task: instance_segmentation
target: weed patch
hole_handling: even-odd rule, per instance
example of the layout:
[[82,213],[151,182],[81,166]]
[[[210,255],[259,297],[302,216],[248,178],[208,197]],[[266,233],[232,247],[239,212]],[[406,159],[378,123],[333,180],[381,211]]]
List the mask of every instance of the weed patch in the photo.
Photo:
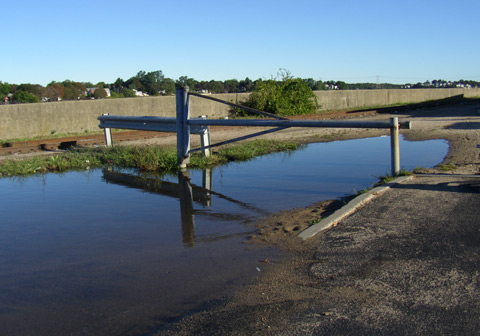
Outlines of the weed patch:
[[[50,157],[37,157],[19,161],[7,160],[0,165],[0,176],[28,175],[46,172],[60,172],[75,169],[84,169],[104,167],[132,168],[143,171],[169,172],[178,170],[176,148],[164,148],[152,146],[146,147],[120,146],[114,146],[107,148],[93,148],[73,149],[63,154]],[[270,140],[256,140],[226,147],[221,149],[216,153],[207,158],[197,153],[191,156],[190,168],[203,168],[212,167],[234,161],[244,161],[273,152],[287,151],[297,149],[299,145],[293,142],[281,142]]]

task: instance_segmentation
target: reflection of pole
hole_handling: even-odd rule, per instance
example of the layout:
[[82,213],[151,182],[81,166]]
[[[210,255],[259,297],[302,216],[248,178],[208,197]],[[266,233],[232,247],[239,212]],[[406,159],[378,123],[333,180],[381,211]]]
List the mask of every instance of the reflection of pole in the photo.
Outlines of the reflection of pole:
[[207,167],[204,171],[203,169],[202,187],[205,191],[206,195],[206,206],[211,206],[212,202],[211,194],[212,188],[212,169],[208,168]]
[[183,244],[189,247],[193,247],[195,242],[195,229],[194,224],[193,203],[193,199],[192,188],[190,183],[190,179],[189,172],[178,172],[179,192],[180,204],[182,227],[182,236]]

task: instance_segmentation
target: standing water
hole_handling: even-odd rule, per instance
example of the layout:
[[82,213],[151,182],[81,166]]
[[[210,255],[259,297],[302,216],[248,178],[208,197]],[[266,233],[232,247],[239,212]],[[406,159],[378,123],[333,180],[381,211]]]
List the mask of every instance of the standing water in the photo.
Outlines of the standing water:
[[[259,260],[280,258],[283,252],[270,248],[250,248],[241,242],[254,230],[252,223],[264,216],[280,210],[306,206],[319,201],[338,198],[370,186],[378,176],[390,171],[389,137],[366,139],[308,145],[296,152],[271,154],[245,163],[235,163],[215,169],[211,172],[191,171],[189,179],[182,175],[167,176],[139,175],[132,171],[96,170],[20,178],[0,179],[2,214],[0,225],[0,323],[3,334],[22,335],[82,334],[95,335],[142,334],[159,328],[167,322],[225,299],[227,295],[259,274],[266,265]],[[429,167],[441,162],[448,149],[446,141],[401,142],[401,168]]]

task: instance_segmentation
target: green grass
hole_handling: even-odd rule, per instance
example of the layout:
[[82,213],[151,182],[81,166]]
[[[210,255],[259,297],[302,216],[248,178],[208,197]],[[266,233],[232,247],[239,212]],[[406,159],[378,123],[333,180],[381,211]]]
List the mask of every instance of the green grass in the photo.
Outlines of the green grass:
[[457,169],[458,168],[455,164],[451,163],[447,164],[443,164],[438,167],[440,170],[445,171],[453,171]]
[[[13,176],[28,175],[47,172],[61,172],[69,170],[105,167],[135,168],[141,171],[169,172],[178,170],[176,148],[163,148],[151,146],[147,147],[118,146],[107,148],[94,148],[74,149],[62,154],[50,157],[37,157],[18,161],[7,160],[0,165],[0,176]],[[212,167],[234,161],[245,161],[268,153],[293,150],[297,149],[299,145],[293,142],[281,142],[270,140],[255,140],[225,147],[206,159],[200,154],[195,154],[191,156],[190,168],[201,168]]]
[[384,175],[380,176],[377,176],[378,180],[378,182],[374,185],[376,186],[388,183],[394,180],[399,177],[404,176],[409,176],[414,174],[414,172],[408,170],[404,170],[402,169],[397,176],[393,176],[389,174]]
[[399,174],[397,176],[393,176],[389,174],[381,175],[382,176],[377,176],[378,181],[376,182],[371,186],[367,188],[358,191],[354,190],[354,195],[359,195],[367,192],[373,189],[374,188],[390,182],[401,176],[409,176],[414,174],[414,171],[404,170],[400,170]]

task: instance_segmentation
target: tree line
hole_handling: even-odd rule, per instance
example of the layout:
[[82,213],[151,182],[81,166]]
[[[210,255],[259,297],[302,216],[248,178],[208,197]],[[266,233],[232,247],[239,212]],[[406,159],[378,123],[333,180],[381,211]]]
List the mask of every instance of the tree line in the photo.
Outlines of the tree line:
[[[214,80],[206,81],[199,81],[184,75],[175,80],[165,77],[161,70],[149,72],[140,71],[134,76],[126,80],[119,78],[113,83],[100,82],[95,84],[88,82],[78,82],[67,80],[60,82],[53,81],[46,86],[35,84],[11,84],[0,81],[0,102],[19,103],[33,103],[47,101],[111,98],[122,98],[144,96],[173,95],[177,87],[188,86],[192,91],[207,93],[232,93],[255,92],[257,88],[262,88],[283,83],[286,79],[293,79],[288,70],[280,69],[280,78],[250,80],[248,77],[242,80],[230,79],[223,81]],[[313,91],[320,90],[347,90],[370,89],[383,89],[449,87],[480,87],[480,82],[462,80],[453,82],[441,80],[435,80],[422,83],[400,85],[385,83],[346,83],[342,81],[323,81],[310,78],[296,78],[296,84],[300,81]]]

